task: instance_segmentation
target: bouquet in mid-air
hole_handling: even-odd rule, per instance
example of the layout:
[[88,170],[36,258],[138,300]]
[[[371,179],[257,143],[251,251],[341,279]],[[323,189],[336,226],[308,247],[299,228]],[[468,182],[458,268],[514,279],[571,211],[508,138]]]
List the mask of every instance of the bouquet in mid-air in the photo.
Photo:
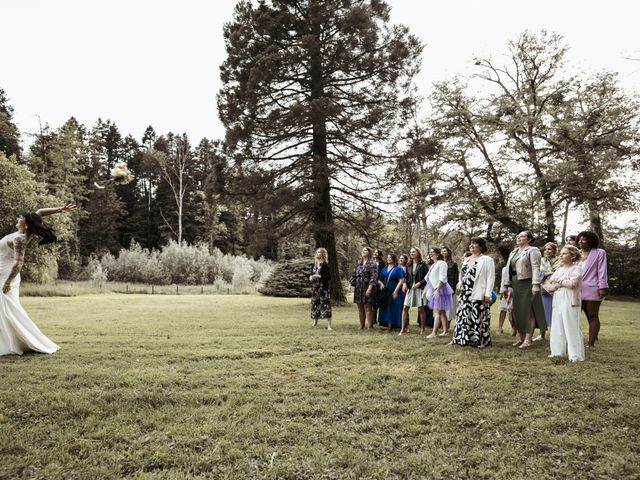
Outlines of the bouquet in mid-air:
[[102,189],[111,184],[124,185],[130,183],[134,178],[134,176],[129,169],[126,162],[117,162],[110,172],[111,178],[105,181],[101,182],[94,182],[94,184],[97,188]]

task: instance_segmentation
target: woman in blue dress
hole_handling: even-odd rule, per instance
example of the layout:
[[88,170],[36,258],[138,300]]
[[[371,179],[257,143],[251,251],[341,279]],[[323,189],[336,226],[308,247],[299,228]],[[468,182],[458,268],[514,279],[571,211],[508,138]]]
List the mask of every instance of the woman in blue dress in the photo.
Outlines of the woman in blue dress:
[[387,256],[387,265],[381,269],[378,281],[379,288],[385,292],[386,296],[386,300],[383,307],[379,311],[379,321],[380,325],[386,325],[389,332],[393,329],[402,330],[402,313],[405,295],[403,291],[405,272],[403,268],[397,264],[397,257],[394,253]]

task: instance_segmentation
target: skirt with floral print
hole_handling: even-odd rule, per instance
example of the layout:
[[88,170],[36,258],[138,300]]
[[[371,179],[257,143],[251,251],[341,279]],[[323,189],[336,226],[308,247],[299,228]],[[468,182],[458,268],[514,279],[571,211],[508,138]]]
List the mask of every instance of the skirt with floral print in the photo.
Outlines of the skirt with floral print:
[[331,318],[332,315],[331,306],[330,290],[322,287],[321,283],[312,285],[311,310],[311,318],[315,320]]

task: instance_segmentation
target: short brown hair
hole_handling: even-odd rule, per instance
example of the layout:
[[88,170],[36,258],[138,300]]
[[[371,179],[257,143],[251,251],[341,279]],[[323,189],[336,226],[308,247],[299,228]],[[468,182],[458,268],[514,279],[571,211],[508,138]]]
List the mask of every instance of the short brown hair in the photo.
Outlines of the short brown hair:
[[477,244],[480,248],[481,253],[486,253],[487,249],[487,244],[485,239],[481,237],[474,237],[472,238],[471,238],[469,244],[473,243]]

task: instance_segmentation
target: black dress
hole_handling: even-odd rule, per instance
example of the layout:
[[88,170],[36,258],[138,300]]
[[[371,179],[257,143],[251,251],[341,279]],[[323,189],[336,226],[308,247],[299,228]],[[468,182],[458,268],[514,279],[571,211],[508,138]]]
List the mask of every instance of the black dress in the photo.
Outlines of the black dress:
[[467,261],[462,267],[462,291],[460,295],[457,311],[452,343],[460,345],[468,345],[478,347],[485,347],[491,345],[490,330],[490,306],[482,300],[477,301],[472,299],[472,292],[475,281],[477,262]]
[[331,308],[330,285],[330,272],[328,263],[324,262],[318,265],[314,264],[312,271],[312,275],[319,275],[321,276],[320,280],[313,282],[311,287],[312,289],[311,304],[311,318],[315,320],[331,318],[332,314]]

